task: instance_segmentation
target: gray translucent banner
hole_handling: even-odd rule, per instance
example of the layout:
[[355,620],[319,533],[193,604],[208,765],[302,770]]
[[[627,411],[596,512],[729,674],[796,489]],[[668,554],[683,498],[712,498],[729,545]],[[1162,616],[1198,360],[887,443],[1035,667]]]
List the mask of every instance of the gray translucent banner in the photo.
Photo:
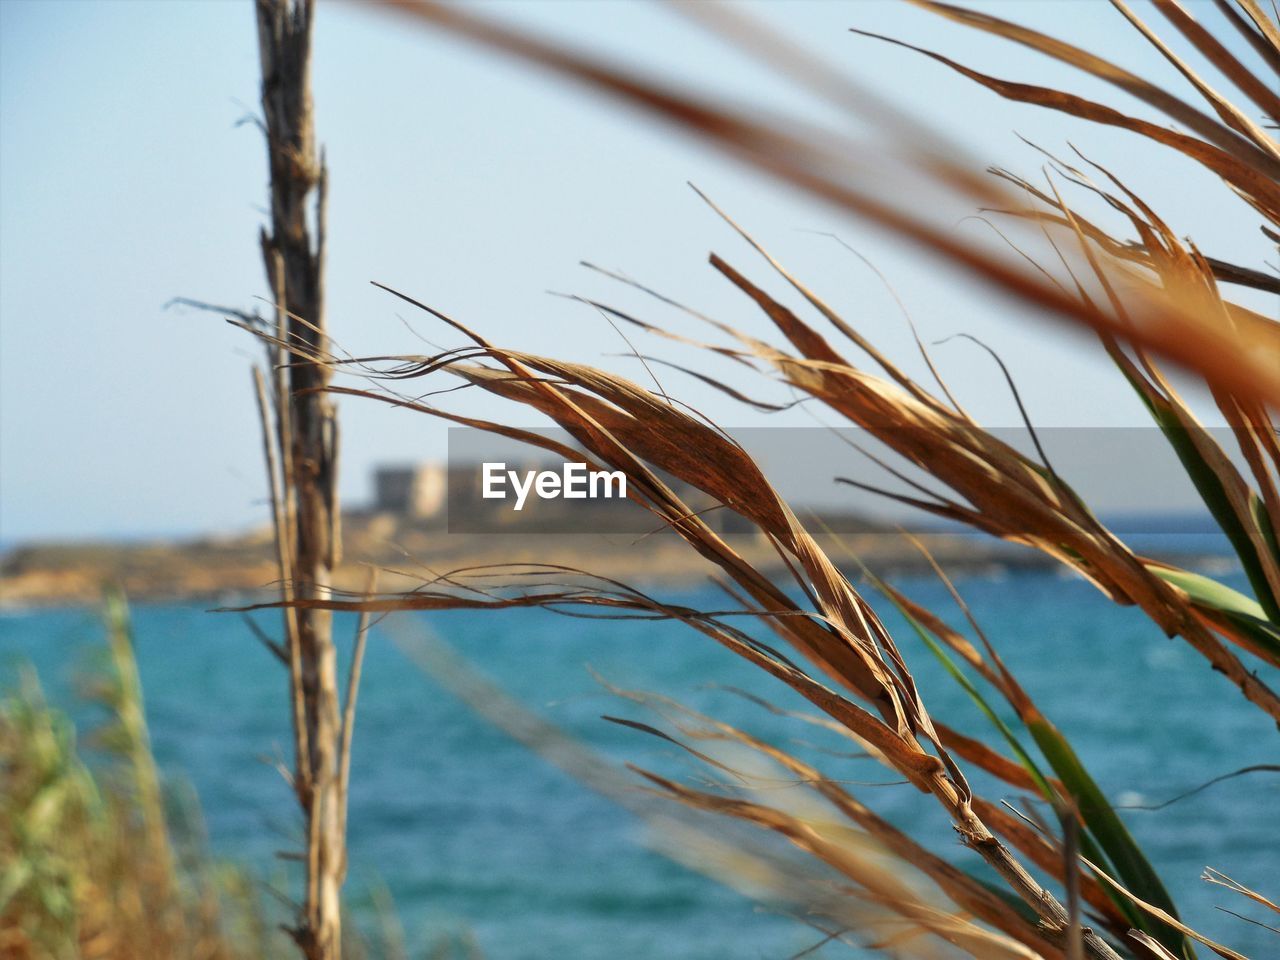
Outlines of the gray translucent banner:
[[[653,514],[621,494],[623,475],[592,476],[588,456],[559,457],[530,445],[473,429],[451,428],[446,462],[382,469],[376,478],[376,498],[381,507],[443,526],[451,533],[558,533],[645,534],[660,526]],[[860,533],[903,529],[925,532],[948,528],[943,520],[866,488],[921,499],[920,487],[957,500],[951,491],[866,431],[854,428],[756,428],[728,431],[756,461],[766,477],[813,532]],[[1050,428],[1036,431],[1040,451],[1024,427],[988,431],[1037,464],[1045,460],[1117,534],[1208,534],[1215,529],[1166,436],[1156,428]],[[746,519],[675,477],[663,477],[689,507],[725,533],[749,533],[754,529]],[[1210,431],[1223,450],[1243,469],[1230,428]],[[576,450],[581,449],[564,430],[542,429],[528,431]],[[915,439],[905,433],[894,435],[895,444],[915,447]]]

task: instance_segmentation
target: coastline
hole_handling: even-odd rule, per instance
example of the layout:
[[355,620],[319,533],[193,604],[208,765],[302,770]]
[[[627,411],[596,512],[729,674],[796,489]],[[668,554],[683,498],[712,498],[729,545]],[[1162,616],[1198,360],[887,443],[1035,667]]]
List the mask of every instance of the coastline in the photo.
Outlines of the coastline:
[[[278,574],[270,533],[266,529],[231,537],[133,543],[90,542],[16,545],[0,557],[0,611],[97,604],[105,583],[117,584],[137,603],[193,602],[246,603],[275,599]],[[337,591],[361,592],[371,566],[380,569],[380,591],[405,591],[449,571],[486,566],[546,564],[640,585],[671,586],[701,581],[715,568],[667,530],[647,535],[559,533],[449,533],[438,526],[383,515],[354,517],[345,525],[343,558],[333,580]],[[931,533],[917,536],[945,571],[958,577],[1062,569],[1043,553],[974,533]],[[881,576],[928,574],[931,566],[921,552],[899,533],[873,530],[861,533],[816,535],[819,542],[838,563],[856,573],[860,561]],[[723,538],[749,562],[766,573],[783,572],[783,563],[769,543],[753,535],[727,533]],[[1155,551],[1155,558],[1193,568],[1220,566],[1224,561],[1209,552]]]

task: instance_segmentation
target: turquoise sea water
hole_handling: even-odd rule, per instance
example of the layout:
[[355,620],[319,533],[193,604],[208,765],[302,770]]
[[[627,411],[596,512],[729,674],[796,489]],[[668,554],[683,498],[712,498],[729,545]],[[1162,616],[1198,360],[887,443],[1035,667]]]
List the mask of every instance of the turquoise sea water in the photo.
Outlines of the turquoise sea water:
[[[425,946],[446,932],[469,931],[492,958],[786,958],[816,941],[819,935],[647,850],[639,824],[494,730],[435,686],[384,635],[371,637],[357,723],[351,806],[351,901],[365,917],[373,889],[387,885],[413,945]],[[1114,607],[1085,583],[1042,573],[961,580],[960,588],[1021,681],[1069,737],[1115,803],[1150,804],[1168,799],[1210,778],[1247,765],[1277,762],[1277,732],[1183,642],[1166,640],[1139,613]],[[579,620],[529,610],[433,614],[431,627],[520,700],[600,751],[679,776],[697,776],[698,765],[674,746],[599,719],[614,714],[661,725],[661,720],[601,689],[586,665],[620,686],[656,690],[818,760],[832,778],[882,783],[894,778],[872,762],[820,753],[850,746],[708,684],[738,686],[783,705],[798,706],[780,685],[687,628],[671,624]],[[265,877],[281,877],[274,851],[289,847],[298,827],[288,790],[264,758],[289,754],[284,673],[236,617],[191,606],[138,606],[134,612],[138,657],[156,755],[169,777],[188,780],[199,794],[215,852],[256,866]],[[1246,907],[1239,899],[1198,879],[1206,864],[1275,895],[1279,777],[1262,773],[1228,781],[1157,812],[1130,810],[1124,816],[1192,924],[1257,958],[1280,955],[1277,936],[1213,909]],[[76,710],[72,679],[103,634],[93,611],[54,611],[0,616],[0,668],[8,678],[21,658],[34,663],[53,701]],[[993,742],[981,715],[898,620],[885,614],[934,714]],[[850,789],[901,827],[934,837],[933,847],[968,867],[973,864],[929,799],[904,786],[854,786]],[[902,580],[906,593],[961,622],[934,581]],[[662,591],[670,599],[722,607],[718,594],[702,589]],[[976,777],[975,786],[994,799],[1009,794]],[[353,622],[340,617],[339,634],[347,645]],[[850,955],[846,948],[828,946],[816,956]]]

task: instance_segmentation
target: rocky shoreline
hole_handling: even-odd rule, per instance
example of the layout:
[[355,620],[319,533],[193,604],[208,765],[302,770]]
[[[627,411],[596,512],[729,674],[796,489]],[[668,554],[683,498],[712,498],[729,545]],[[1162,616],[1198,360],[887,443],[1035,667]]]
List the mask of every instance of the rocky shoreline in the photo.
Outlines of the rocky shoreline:
[[[194,539],[182,542],[22,544],[0,557],[0,610],[96,604],[106,583],[119,584],[135,603],[194,601],[234,603],[273,598],[278,575],[270,532],[262,530],[234,537]],[[426,524],[377,515],[350,519],[343,532],[344,554],[334,580],[337,589],[360,592],[372,566],[380,569],[380,590],[407,590],[450,570],[496,564],[554,564],[631,583],[673,586],[696,584],[713,571],[710,565],[669,532],[646,536],[532,533],[457,534]],[[1044,554],[977,535],[930,534],[920,537],[943,568],[955,575],[989,575],[1006,571],[1054,569],[1057,565]],[[880,575],[929,574],[928,560],[899,533],[869,532],[817,537],[835,561],[856,572],[859,560]],[[768,572],[782,572],[782,562],[768,543],[754,536],[728,534],[725,538],[752,564]],[[1205,558],[1166,558],[1192,567]]]

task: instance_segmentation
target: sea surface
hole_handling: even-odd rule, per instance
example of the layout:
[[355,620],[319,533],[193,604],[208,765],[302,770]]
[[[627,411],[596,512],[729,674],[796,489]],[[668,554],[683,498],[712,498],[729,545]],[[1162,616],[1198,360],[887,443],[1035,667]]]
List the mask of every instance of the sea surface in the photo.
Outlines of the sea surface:
[[[471,937],[489,958],[762,958],[784,960],[813,945],[822,935],[652,851],[643,825],[490,726],[417,669],[385,630],[371,635],[360,696],[352,777],[349,898],[358,920],[367,923],[389,893],[415,957],[446,937]],[[1127,806],[1160,804],[1208,780],[1250,764],[1277,763],[1277,731],[1183,641],[1165,639],[1139,612],[1115,607],[1083,581],[1041,572],[965,578],[958,585],[991,639],[1044,712],[1064,731],[1114,802]],[[851,746],[811,725],[777,715],[723,687],[737,687],[782,706],[805,708],[778,683],[688,628],[676,624],[570,619],[542,610],[402,615],[397,638],[427,630],[449,643],[513,697],[603,755],[691,780],[708,772],[678,746],[600,718],[611,714],[666,728],[664,719],[604,689],[591,670],[617,686],[659,692],[805,755],[890,819],[965,867],[979,868],[930,801],[869,760],[842,756]],[[291,880],[276,851],[294,846],[299,828],[290,793],[270,762],[290,752],[285,673],[238,617],[195,605],[135,606],[136,647],[155,752],[170,783],[193,786],[203,807],[210,843],[216,855],[250,864],[267,883],[288,891]],[[1249,911],[1240,899],[1199,879],[1207,865],[1276,896],[1280,776],[1259,772],[1219,784],[1157,811],[1127,810],[1123,815],[1192,925],[1258,958],[1280,956],[1280,938],[1214,908]],[[104,639],[95,611],[63,610],[0,615],[0,681],[11,683],[22,661],[35,665],[50,697],[91,728],[95,716],[75,699],[75,681]],[[994,744],[990,724],[903,623],[878,602],[933,714]],[[898,586],[957,625],[963,621],[936,580],[903,579]],[[665,599],[723,609],[723,596],[702,586],[653,589]],[[347,656],[354,621],[340,616],[337,629]],[[995,799],[1011,793],[976,776],[974,786]],[[808,956],[858,956],[837,944]],[[806,789],[779,781],[773,792]],[[269,631],[277,621],[269,613],[258,620]]]

